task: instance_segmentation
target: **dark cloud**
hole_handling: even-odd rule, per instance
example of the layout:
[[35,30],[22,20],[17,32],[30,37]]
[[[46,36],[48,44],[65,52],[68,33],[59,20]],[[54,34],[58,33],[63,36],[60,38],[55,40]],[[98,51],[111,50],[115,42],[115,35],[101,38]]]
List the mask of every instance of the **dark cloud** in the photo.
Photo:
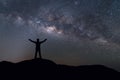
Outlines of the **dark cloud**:
[[113,8],[112,4],[116,1],[114,0],[108,0],[110,1],[106,0],[107,1],[101,0],[100,4],[98,6],[98,12],[102,14],[110,14],[108,12],[111,8],[112,6]]

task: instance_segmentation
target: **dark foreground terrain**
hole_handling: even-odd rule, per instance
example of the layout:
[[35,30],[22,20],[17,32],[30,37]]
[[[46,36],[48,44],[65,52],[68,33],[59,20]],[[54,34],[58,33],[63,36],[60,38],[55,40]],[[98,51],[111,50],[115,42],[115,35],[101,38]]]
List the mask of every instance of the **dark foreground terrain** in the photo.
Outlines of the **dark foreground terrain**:
[[0,62],[0,80],[14,80],[12,79],[17,80],[54,80],[52,79],[57,80],[66,80],[64,79],[69,80],[93,80],[91,79],[98,80],[111,80],[109,79],[116,80],[120,80],[120,73],[110,68],[108,68],[104,66],[100,65],[82,66],[78,66],[78,67],[62,65],[58,65],[53,62],[49,60],[43,59],[32,59],[34,60],[21,61],[23,62],[16,63],[4,62],[6,61]]

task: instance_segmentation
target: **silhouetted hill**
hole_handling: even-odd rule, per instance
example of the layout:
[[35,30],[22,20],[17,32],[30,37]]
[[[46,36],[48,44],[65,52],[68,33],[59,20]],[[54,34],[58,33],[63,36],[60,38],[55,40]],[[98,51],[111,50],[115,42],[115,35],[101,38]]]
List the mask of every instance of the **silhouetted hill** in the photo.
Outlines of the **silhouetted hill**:
[[[76,66],[59,65],[55,63],[52,61],[44,59],[35,59],[31,60],[28,60],[17,63],[5,62],[6,61],[0,62],[0,73],[1,77],[0,78],[3,78],[5,79],[6,78],[18,80],[19,79],[24,80],[26,79],[27,80],[29,79],[38,80],[48,79],[53,80],[51,79],[58,80],[70,79],[75,80],[84,80],[88,79],[101,80],[108,79],[106,80],[110,79],[119,80],[120,78],[120,73],[110,68],[104,67],[106,66],[98,65],[92,65],[80,66],[74,67]],[[2,80],[4,80],[2,79],[0,79]]]

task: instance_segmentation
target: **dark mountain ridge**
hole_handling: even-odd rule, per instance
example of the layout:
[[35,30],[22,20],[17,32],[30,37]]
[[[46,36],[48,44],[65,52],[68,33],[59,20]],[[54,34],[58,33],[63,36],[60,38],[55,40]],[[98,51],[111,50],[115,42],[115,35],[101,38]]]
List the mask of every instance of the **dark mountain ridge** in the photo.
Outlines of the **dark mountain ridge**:
[[[119,80],[120,76],[120,73],[113,69],[106,67],[102,65],[93,65],[77,66],[70,66],[57,64],[52,61],[45,59],[31,59],[33,60],[28,60],[17,63],[5,62],[7,61],[0,62],[0,73],[1,77],[6,78],[10,77],[14,78],[16,77],[20,79],[31,79],[35,80],[38,79],[36,80],[47,79],[54,79],[56,80],[67,79],[80,80],[85,79],[83,80],[88,79],[92,79],[99,80],[104,79],[102,80],[106,79],[109,80],[107,79],[112,79],[116,80],[117,79]],[[2,77],[5,76],[7,77]]]

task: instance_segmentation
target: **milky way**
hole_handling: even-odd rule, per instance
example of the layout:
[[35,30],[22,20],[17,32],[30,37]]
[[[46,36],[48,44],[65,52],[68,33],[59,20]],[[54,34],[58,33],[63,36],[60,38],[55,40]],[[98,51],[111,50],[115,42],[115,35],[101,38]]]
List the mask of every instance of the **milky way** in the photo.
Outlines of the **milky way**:
[[44,38],[48,38],[48,42],[46,42],[43,46],[43,56],[46,58],[51,59],[57,62],[58,63],[75,65],[90,64],[103,64],[118,69],[119,65],[118,64],[120,60],[119,55],[120,57],[119,51],[120,53],[120,35],[119,37],[120,31],[119,24],[120,18],[120,0],[67,0],[0,0],[0,41],[1,47],[0,45],[1,60],[7,60],[12,61],[14,62],[32,58],[34,51],[32,51],[34,47],[34,45],[29,42],[28,39],[30,38],[34,40],[37,38],[44,39]]

